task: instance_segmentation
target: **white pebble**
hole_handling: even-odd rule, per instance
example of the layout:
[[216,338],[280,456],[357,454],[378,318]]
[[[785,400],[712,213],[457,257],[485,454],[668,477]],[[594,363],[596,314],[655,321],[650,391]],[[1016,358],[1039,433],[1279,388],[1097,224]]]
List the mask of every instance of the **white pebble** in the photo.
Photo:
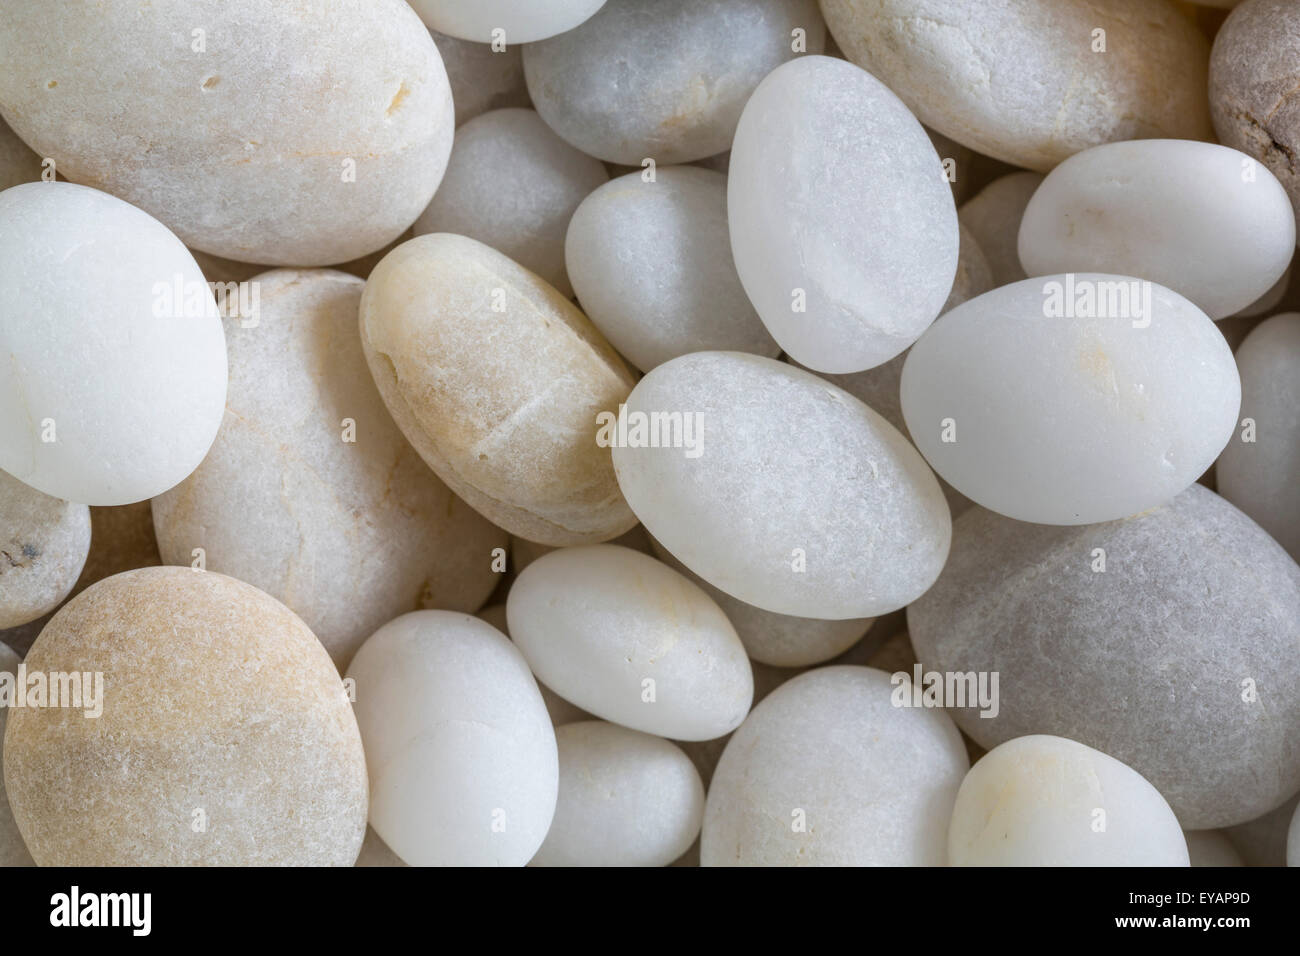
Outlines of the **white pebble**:
[[955,866],[1189,866],[1188,846],[1172,810],[1156,789],[1135,770],[1101,752],[1062,737],[1035,735],[1014,739],[993,749],[975,764],[960,785],[949,830],[949,862]]
[[555,816],[543,845],[531,861],[534,866],[666,866],[688,849],[700,831],[706,794],[698,772],[685,752],[669,741],[598,720],[567,724],[556,731],[559,755],[559,790]]
[[752,674],[744,648],[724,613],[701,589],[656,559],[617,545],[562,548],[538,558],[518,577],[507,598],[507,613],[511,636],[543,683],[571,702],[600,718],[648,733],[680,740],[706,740],[728,733],[741,723],[750,706],[753,692]]
[[893,866],[936,866],[945,863],[945,825],[969,763],[959,732],[941,709],[895,707],[890,674],[871,668],[838,666],[816,669],[783,683],[758,706],[730,740],[715,771],[708,793],[701,842],[701,863],[705,866],[788,866],[792,865]]
[[879,365],[906,349],[939,314],[951,289],[958,262],[959,238],[955,205],[938,156],[923,127],[893,93],[869,73],[841,60],[813,55],[783,65],[767,76],[745,106],[732,149],[728,187],[728,207],[732,247],[741,282],[771,335],[792,358],[818,372],[849,373]]
[[735,350],[775,357],[781,351],[760,320],[741,285],[732,256],[727,217],[727,177],[715,171],[685,166],[659,167],[654,182],[646,182],[641,173],[626,174],[598,188],[582,201],[571,219],[564,247],[569,274],[583,309],[614,346],[632,364],[645,371],[685,353],[707,350]]
[[448,611],[420,611],[401,616],[378,630],[355,655],[347,675],[355,681],[355,711],[365,750],[371,785],[370,822],[380,837],[404,862],[414,866],[524,865],[541,845],[554,812],[558,784],[558,760],[554,732],[536,684],[521,654],[503,634],[475,617]]
[[[1018,520],[1063,525],[1092,523],[1125,517],[1167,501],[1201,476],[1230,438],[1240,402],[1240,383],[1230,350],[1214,324],[1192,302],[1161,286],[1118,276],[1084,274],[1028,279],[972,299],[943,316],[910,350],[901,380],[902,407],[911,436],[932,467],[957,490],[982,506]],[[1113,292],[1128,292],[1128,308]]]
[[411,5],[430,28],[460,39],[488,44],[495,41],[507,45],[530,43],[573,29],[600,9],[606,0],[451,0],[411,0]]
[[1287,269],[1295,250],[1296,224],[1285,188],[1266,167],[1236,150],[1214,144],[1182,140],[1137,140],[1101,145],[1076,154],[1052,170],[1030,200],[1021,223],[1018,242],[1020,260],[1028,273],[1035,276],[1072,272],[1093,272],[1135,276],[1153,281],[1179,292],[1216,320],[1247,307],[1270,290]]
[[[612,450],[620,488],[647,530],[694,573],[736,598],[770,612],[830,620],[873,617],[905,606],[927,589],[941,570],[950,542],[951,520],[937,481],[911,444],[879,415],[846,392],[805,371],[775,360],[732,352],[700,352],[672,360],[646,374],[627,400],[628,441]],[[692,447],[636,447],[634,423],[664,421],[663,415],[680,415],[682,444],[690,436]]]
[[106,193],[73,184],[40,182],[17,186],[0,194],[0,354],[6,354],[6,373],[0,379],[0,468],[50,496],[92,505],[119,505],[150,498],[177,484],[196,468],[214,440],[224,411],[227,371],[223,331],[213,297],[196,263],[179,239],[148,214]]

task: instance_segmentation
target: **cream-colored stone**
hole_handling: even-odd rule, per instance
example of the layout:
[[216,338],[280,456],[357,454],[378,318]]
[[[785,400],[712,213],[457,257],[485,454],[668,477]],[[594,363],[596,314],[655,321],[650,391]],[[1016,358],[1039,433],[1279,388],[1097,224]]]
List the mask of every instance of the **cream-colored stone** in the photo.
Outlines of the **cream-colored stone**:
[[493,522],[520,537],[554,546],[600,542],[626,532],[637,522],[617,486],[609,449],[596,444],[598,412],[615,410],[631,391],[633,376],[585,315],[541,279],[486,245],[462,236],[432,233],[402,244],[377,266],[368,281],[361,303],[361,337],[370,369],[391,415],[422,457],[454,491]]
[[319,265],[349,260],[380,248],[404,231],[427,204],[443,175],[454,130],[452,95],[439,53],[427,30],[404,0],[335,0],[327,4],[266,3],[259,0],[188,0],[184,3],[22,4],[6,7],[0,28],[0,113],[37,152],[54,157],[69,180],[102,189],[139,206],[171,228],[186,244],[223,257],[276,265]]
[[508,536],[460,500],[427,467],[393,423],[368,372],[356,330],[363,281],[333,270],[277,270],[257,277],[258,315],[227,323],[230,380],[225,417],[211,451],[189,479],[154,500],[154,520],[162,557],[167,564],[191,565],[201,547],[206,568],[236,577],[264,590],[301,615],[342,669],[362,642],[389,619],[425,606],[472,612],[488,599],[498,579],[492,569],[493,549],[508,547]]

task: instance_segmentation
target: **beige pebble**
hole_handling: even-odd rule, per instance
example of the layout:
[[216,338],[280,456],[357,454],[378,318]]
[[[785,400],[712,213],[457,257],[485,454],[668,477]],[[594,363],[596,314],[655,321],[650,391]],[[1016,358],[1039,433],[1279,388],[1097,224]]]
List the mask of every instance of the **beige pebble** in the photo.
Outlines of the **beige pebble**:
[[352,865],[361,846],[367,813],[366,768],[358,728],[342,682],[323,648],[298,616],[258,589],[218,573],[168,567],[128,572],[98,583],[64,607],[45,629],[25,660],[28,675],[78,671],[103,674],[100,717],[86,717],[86,708],[25,707],[11,710],[5,740],[4,775],[11,808],[34,859],[41,865]]
[[849,60],[873,73],[897,94],[924,124],[981,153],[1020,166],[1045,172],[1075,152],[1106,142],[1143,138],[1209,139],[1211,131],[1206,91],[1208,43],[1197,28],[1162,0],[820,0],[828,28]]
[[91,540],[91,520],[88,506],[54,498],[24,484],[5,472],[0,471],[0,629],[13,628],[30,622],[53,610],[71,591],[85,563]]
[[595,543],[619,536],[637,523],[615,480],[610,450],[596,444],[598,412],[614,412],[632,390],[632,374],[583,313],[550,286],[502,254],[475,240],[450,234],[430,234],[400,245],[376,267],[367,283],[361,306],[361,337],[372,374],[393,418],[430,467],[459,495],[495,524],[518,536],[549,545]]
[[225,417],[212,449],[192,476],[154,500],[154,519],[162,558],[169,564],[192,565],[201,547],[206,568],[242,579],[269,593],[303,617],[342,670],[361,643],[388,620],[425,606],[472,612],[486,601],[496,584],[492,551],[504,556],[508,537],[459,499],[428,468],[393,423],[368,372],[356,328],[363,281],[334,270],[277,270],[257,277],[260,305],[255,325],[227,322],[230,380]]
[[150,213],[188,244],[222,257],[274,265],[322,265],[356,258],[386,245],[411,224],[435,192],[448,160],[454,126],[452,94],[440,55],[428,32],[404,0],[335,0],[327,4],[264,3],[259,0],[188,0],[184,3],[26,4],[6,9],[0,28],[0,108],[18,134],[39,154],[53,157],[69,180],[109,192]]

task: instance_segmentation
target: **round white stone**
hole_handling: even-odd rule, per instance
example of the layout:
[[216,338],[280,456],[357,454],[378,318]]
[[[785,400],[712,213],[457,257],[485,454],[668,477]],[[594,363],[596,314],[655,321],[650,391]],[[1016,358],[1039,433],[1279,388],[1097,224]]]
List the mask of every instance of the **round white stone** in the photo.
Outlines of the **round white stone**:
[[949,864],[956,866],[1189,866],[1188,847],[1173,811],[1155,788],[1133,769],[1101,752],[1063,737],[1036,735],[1016,738],[993,749],[975,764],[960,785],[949,829]]
[[615,348],[635,366],[647,371],[679,355],[703,350],[733,350],[776,357],[781,351],[762,323],[741,286],[732,256],[727,217],[727,176],[694,166],[659,167],[654,182],[646,182],[641,173],[630,173],[601,186],[583,200],[570,221],[565,243],[565,260],[582,308]]
[[1086,524],[1125,517],[1167,501],[1201,476],[1230,438],[1240,402],[1240,383],[1235,363],[1222,335],[1200,309],[1173,291],[1124,276],[1086,274],[1026,279],[972,299],[943,316],[910,350],[901,379],[902,408],[911,436],[932,467],[961,493],[987,508],[1018,520],[1051,524]]
[[19,185],[0,194],[0,353],[6,356],[6,372],[0,379],[0,468],[50,496],[91,505],[119,505],[150,498],[177,484],[195,469],[212,444],[224,411],[227,370],[223,331],[212,295],[192,256],[176,236],[144,212],[103,192],[70,183],[40,183]]
[[604,164],[563,142],[531,109],[502,109],[481,114],[458,129],[445,176],[437,192],[414,225],[414,235],[450,233],[471,237],[501,252],[554,286],[567,298],[574,294],[565,267],[565,233],[575,209],[590,192],[609,180]]
[[1269,169],[1235,149],[1204,142],[1146,139],[1100,145],[1076,154],[1053,169],[1031,198],[1021,222],[1018,240],[1019,259],[1030,276],[1075,272],[1111,273],[1148,279],[1181,293],[1217,321],[1250,305],[1271,288],[1285,272],[1295,251],[1296,226],[1288,194]]
[[1217,460],[1216,480],[1219,493],[1256,521],[1296,559],[1300,562],[1300,313],[1285,313],[1263,321],[1248,335],[1236,352],[1236,359],[1242,382],[1242,403],[1239,421],[1250,420],[1251,425],[1240,425]]
[[701,863],[705,866],[877,865],[892,866],[939,866],[945,862],[945,827],[969,759],[959,733],[943,710],[894,706],[891,676],[873,668],[836,666],[813,670],[783,683],[758,705],[729,741],[710,783],[701,838]]
[[410,0],[411,5],[430,28],[460,39],[489,44],[496,41],[507,45],[530,43],[573,29],[599,10],[606,0],[461,0]]
[[[627,400],[627,441],[613,448],[614,467],[624,496],[647,530],[682,563],[716,587],[749,604],[782,614],[831,620],[873,617],[905,606],[928,588],[942,568],[951,535],[950,515],[937,481],[911,444],[884,419],[854,397],[810,373],[775,360],[733,352],[701,352],[677,358],[654,369],[640,381]],[[635,447],[652,436],[661,440],[664,425],[675,412],[692,447]],[[648,425],[639,441],[636,422]]]
[[835,373],[855,372],[881,364],[906,349],[938,315],[952,287],[960,250],[955,204],[939,158],[923,127],[889,89],[865,71],[837,58],[811,56],[780,66],[764,79],[745,106],[732,148],[727,191],[731,244],[741,282],[770,333],[792,358],[814,370]]
[[699,587],[652,557],[617,545],[560,548],[537,559],[518,577],[507,597],[509,632],[541,682],[566,699],[594,715],[632,729],[681,740],[706,740],[728,733],[742,722],[754,695],[752,673],[744,648],[725,614]]
[[665,866],[685,852],[699,834],[706,795],[698,772],[686,753],[669,741],[602,721],[585,721],[556,728],[559,757],[559,789],[555,816],[544,843],[531,862],[535,866]]
[[414,866],[524,865],[541,845],[554,813],[558,782],[558,761],[554,732],[534,679],[518,649],[494,627],[468,615],[445,611],[420,611],[401,616],[378,630],[355,655],[347,675],[355,681],[355,711],[365,750],[371,785],[370,822],[379,836],[404,862]]

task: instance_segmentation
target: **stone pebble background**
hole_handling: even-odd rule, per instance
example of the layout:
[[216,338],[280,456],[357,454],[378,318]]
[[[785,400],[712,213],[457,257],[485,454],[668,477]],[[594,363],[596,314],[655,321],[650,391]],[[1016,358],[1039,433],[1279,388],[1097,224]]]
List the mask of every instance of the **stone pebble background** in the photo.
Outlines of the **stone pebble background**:
[[256,1],[0,3],[0,865],[1300,865],[1300,285],[1291,281],[1300,197],[1300,0],[332,0],[309,6]]

